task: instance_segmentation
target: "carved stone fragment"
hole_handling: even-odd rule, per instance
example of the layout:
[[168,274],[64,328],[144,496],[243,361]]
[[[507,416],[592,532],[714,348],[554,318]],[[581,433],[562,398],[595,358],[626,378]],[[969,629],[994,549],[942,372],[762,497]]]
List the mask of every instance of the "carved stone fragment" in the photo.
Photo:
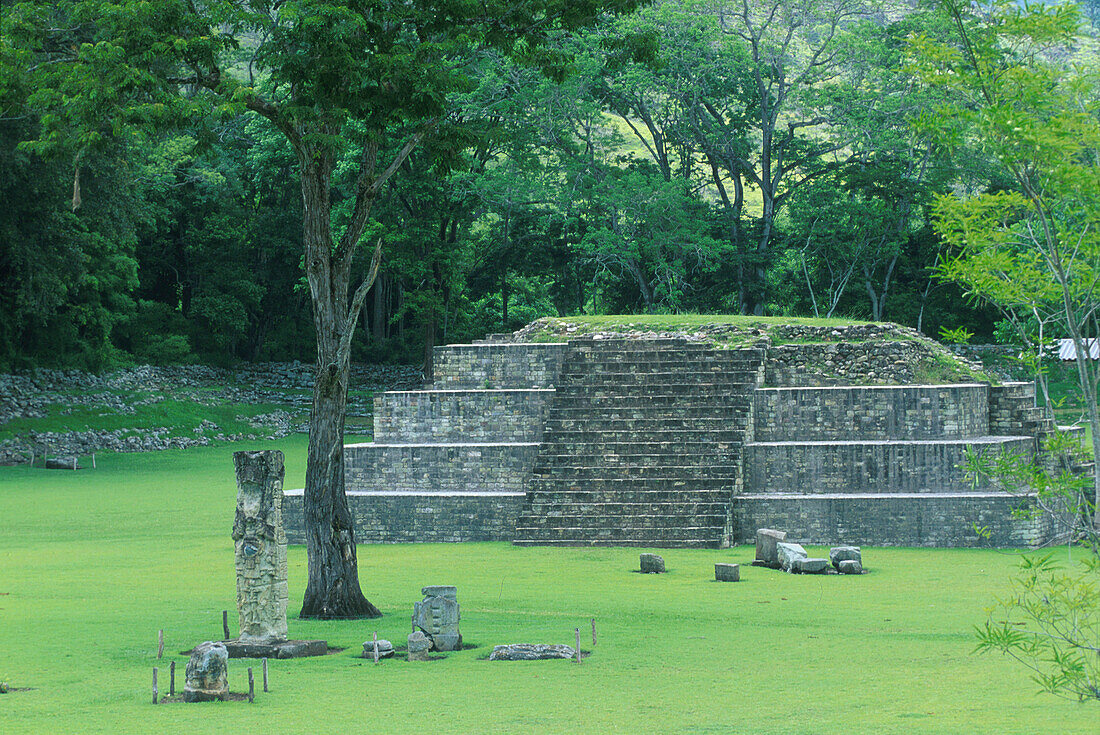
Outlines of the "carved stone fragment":
[[461,648],[462,638],[459,628],[460,610],[457,600],[457,589],[453,586],[442,585],[422,587],[423,600],[414,604],[413,625],[427,633],[432,642],[432,649],[438,651],[452,651]]
[[227,666],[228,654],[224,645],[219,642],[207,642],[201,644],[194,649],[186,666],[185,685],[183,692],[183,701],[188,702],[223,701],[228,700]]

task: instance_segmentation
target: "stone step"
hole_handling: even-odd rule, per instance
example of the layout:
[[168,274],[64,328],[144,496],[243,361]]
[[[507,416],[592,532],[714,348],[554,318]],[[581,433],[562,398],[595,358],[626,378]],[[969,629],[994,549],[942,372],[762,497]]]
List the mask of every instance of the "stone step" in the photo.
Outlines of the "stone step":
[[700,539],[713,539],[716,544],[723,531],[724,525],[683,526],[660,528],[649,528],[572,526],[545,527],[525,525],[522,516],[516,527],[516,538],[544,541],[567,541],[588,539],[592,541],[616,542],[630,541],[636,544],[659,546],[665,543],[693,541]]
[[687,511],[666,510],[657,515],[644,513],[632,514],[599,511],[601,515],[593,516],[582,513],[567,514],[544,510],[535,515],[529,516],[522,512],[517,523],[517,533],[523,533],[523,529],[528,529],[526,535],[534,536],[537,528],[544,535],[553,536],[553,532],[559,529],[571,529],[574,533],[578,529],[588,529],[590,533],[597,536],[602,533],[627,535],[623,531],[630,530],[632,535],[644,535],[654,538],[675,538],[682,537],[684,529],[710,528],[720,530],[724,528],[728,515],[724,509],[719,513],[700,514]]
[[750,416],[751,405],[746,396],[736,395],[701,398],[680,396],[599,396],[567,393],[562,391],[556,397],[549,415],[550,419],[618,417],[638,417],[636,412],[645,412],[644,418],[712,417],[719,418],[730,416]]
[[621,538],[607,539],[595,539],[585,538],[548,540],[529,538],[517,538],[512,541],[513,545],[525,547],[541,546],[560,547],[625,547],[648,548],[719,548],[721,544],[720,537],[702,537],[693,539],[661,540]]
[[671,455],[705,453],[712,455],[716,453],[724,453],[741,448],[741,441],[702,440],[673,436],[666,433],[659,439],[653,437],[637,435],[618,439],[608,435],[606,440],[597,440],[592,437],[574,437],[558,435],[545,436],[540,453],[549,456],[560,454],[574,456],[578,454],[611,454],[621,456],[632,456],[642,454]]
[[683,500],[713,502],[728,500],[734,486],[733,478],[722,478],[687,480],[679,478],[640,479],[632,481],[617,479],[602,478],[585,482],[574,480],[557,480],[533,482],[527,489],[527,498],[533,502],[614,502],[662,502]]
[[737,462],[720,463],[710,462],[693,465],[682,465],[666,464],[659,466],[659,471],[650,465],[615,465],[613,474],[608,473],[608,468],[589,465],[556,465],[551,469],[539,459],[534,468],[531,476],[533,481],[610,482],[636,482],[640,480],[648,480],[653,482],[676,481],[694,481],[709,480],[726,482],[739,475],[741,464]]
[[[660,501],[644,502],[624,501],[587,501],[557,502],[532,500],[524,504],[524,513],[556,518],[573,516],[591,518],[598,516],[607,517],[629,517],[642,516],[659,519],[686,516],[698,517],[706,516],[713,519],[713,524],[723,524],[728,510],[728,502],[716,501],[712,502]],[[709,520],[705,525],[712,525]]]
[[668,467],[706,467],[715,464],[729,465],[735,463],[741,456],[726,452],[701,455],[679,454],[593,454],[589,453],[540,455],[534,466],[534,472],[553,471],[558,472],[569,467],[586,467],[622,470],[629,468],[660,468],[665,471]]
[[550,445],[573,444],[580,442],[599,444],[610,442],[630,443],[635,442],[643,443],[658,442],[696,442],[716,444],[735,444],[740,445],[743,432],[735,428],[728,428],[732,425],[727,421],[724,428],[662,428],[658,427],[640,428],[625,425],[620,429],[586,428],[564,429],[551,430],[544,435],[544,443]]
[[[645,409],[639,408],[626,415],[605,416],[602,411],[599,415],[588,418],[582,412],[557,416],[546,420],[544,427],[548,433],[585,430],[596,431],[608,430],[615,431],[635,428],[639,431],[673,431],[678,430],[713,431],[732,431],[740,435],[742,428],[733,424],[731,418],[714,416],[654,418]],[[623,412],[613,412],[618,415]]]
[[724,356],[707,354],[693,359],[689,358],[673,359],[660,356],[638,355],[635,359],[625,355],[605,356],[598,358],[581,358],[574,360],[563,366],[563,371],[570,374],[641,374],[691,372],[712,373],[740,373],[746,375],[755,375],[761,362],[754,360],[731,359]]
[[661,407],[681,404],[685,407],[697,408],[712,406],[716,415],[723,406],[748,406],[748,391],[736,391],[723,387],[711,385],[698,385],[691,387],[654,386],[649,388],[638,386],[623,388],[612,385],[583,387],[563,385],[559,386],[558,397],[554,399],[554,407],[570,408],[581,406],[631,406],[635,405]]

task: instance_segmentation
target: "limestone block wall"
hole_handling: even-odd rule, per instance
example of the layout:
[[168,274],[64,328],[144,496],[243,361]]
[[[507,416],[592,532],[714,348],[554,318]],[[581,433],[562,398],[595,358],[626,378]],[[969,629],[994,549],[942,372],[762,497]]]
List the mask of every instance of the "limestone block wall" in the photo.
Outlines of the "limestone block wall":
[[990,433],[987,407],[989,390],[985,384],[960,384],[927,386],[869,386],[761,388],[754,395],[755,440],[760,442],[865,439],[914,439],[979,437]]
[[1032,452],[1033,441],[1025,437],[984,437],[962,440],[760,442],[749,444],[745,447],[746,491],[758,494],[820,494],[834,493],[909,494],[959,492],[968,489],[968,481],[962,469],[967,446],[996,451],[1001,448],[1023,453]]
[[523,492],[525,478],[533,464],[538,443],[390,444],[365,443],[345,446],[345,470],[347,487],[353,489],[375,488],[380,492],[404,491],[409,492],[477,492],[492,493]]
[[493,343],[469,345],[450,345],[433,348],[434,389],[482,388],[547,388],[552,387],[561,368],[561,362],[567,345],[563,343]]
[[[515,524],[524,497],[522,493],[496,494],[490,496],[413,493],[375,495],[354,491],[349,493],[349,506],[355,525],[357,543],[419,543],[485,541],[512,541]],[[305,543],[302,513],[302,490],[287,491],[284,500],[284,516],[286,520],[288,543]]]
[[[1010,547],[1034,546],[1050,537],[1049,521],[1041,517],[1034,520],[1018,520],[1011,517],[1012,511],[1027,501],[1001,493],[966,495],[863,495],[841,494],[816,496],[768,495],[734,498],[734,543],[752,543],[756,528],[767,527],[789,530],[800,543],[817,544],[849,543],[888,546],[969,547],[979,546]],[[992,535],[989,539],[980,538],[975,531],[975,525],[989,529]]]
[[1027,423],[1036,417],[1035,400],[1035,384],[1031,382],[1013,382],[991,387],[989,393],[989,420],[991,433],[1002,435],[1031,434],[1033,430]]
[[376,440],[388,443],[469,442],[540,442],[547,409],[547,401],[554,391],[550,389],[507,389],[501,390],[468,389],[388,392],[374,396],[374,427]]

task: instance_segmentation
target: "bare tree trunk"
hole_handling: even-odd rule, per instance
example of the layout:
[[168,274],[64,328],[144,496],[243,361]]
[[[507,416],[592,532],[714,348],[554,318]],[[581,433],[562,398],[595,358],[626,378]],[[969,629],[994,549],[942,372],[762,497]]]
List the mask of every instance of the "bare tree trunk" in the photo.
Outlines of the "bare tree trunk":
[[423,365],[422,369],[425,383],[430,383],[433,379],[433,349],[435,345],[435,338],[437,325],[434,313],[425,319],[423,333],[424,337],[423,356]]
[[300,616],[328,619],[343,618],[378,617],[381,612],[364,597],[359,583],[353,521],[345,494],[343,440],[349,370],[347,365],[337,366],[318,364],[312,408],[304,504],[307,553],[309,561],[307,587]]
[[[334,262],[330,218],[329,190],[332,158],[303,151],[300,156],[304,210],[303,225],[306,257],[305,263],[312,296],[317,346],[317,359],[312,402],[305,491],[303,500],[307,558],[307,585],[300,617],[330,619],[380,616],[381,612],[364,597],[359,584],[353,522],[345,493],[343,445],[350,361],[350,334],[358,320],[358,308],[349,308],[350,260]],[[361,297],[353,302],[361,308]],[[372,270],[376,273],[378,253]]]

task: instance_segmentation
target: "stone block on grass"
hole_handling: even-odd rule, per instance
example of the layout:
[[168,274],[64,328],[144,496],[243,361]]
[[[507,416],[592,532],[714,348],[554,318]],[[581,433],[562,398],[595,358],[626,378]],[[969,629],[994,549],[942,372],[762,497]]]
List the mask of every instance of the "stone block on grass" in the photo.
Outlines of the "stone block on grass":
[[756,549],[755,560],[767,566],[778,567],[779,563],[777,555],[777,543],[785,541],[787,534],[783,531],[763,528],[756,531]]
[[831,548],[829,554],[829,560],[832,565],[839,570],[839,564],[844,561],[853,560],[861,563],[861,548],[857,546],[850,546],[845,545]]
[[739,564],[723,563],[715,563],[715,577],[716,581],[733,582],[739,581]]
[[838,563],[837,568],[840,573],[845,574],[862,574],[864,570],[859,560],[843,560]]
[[641,573],[665,573],[665,564],[663,559],[660,555],[649,553],[642,553],[640,556],[640,569]]
[[778,542],[776,546],[777,548],[777,559],[780,568],[788,572],[792,571],[792,565],[796,559],[804,559],[808,556],[803,546],[799,544],[793,543]]
[[823,558],[796,558],[792,563],[790,571],[805,574],[823,574],[827,572],[829,565],[828,560]]

